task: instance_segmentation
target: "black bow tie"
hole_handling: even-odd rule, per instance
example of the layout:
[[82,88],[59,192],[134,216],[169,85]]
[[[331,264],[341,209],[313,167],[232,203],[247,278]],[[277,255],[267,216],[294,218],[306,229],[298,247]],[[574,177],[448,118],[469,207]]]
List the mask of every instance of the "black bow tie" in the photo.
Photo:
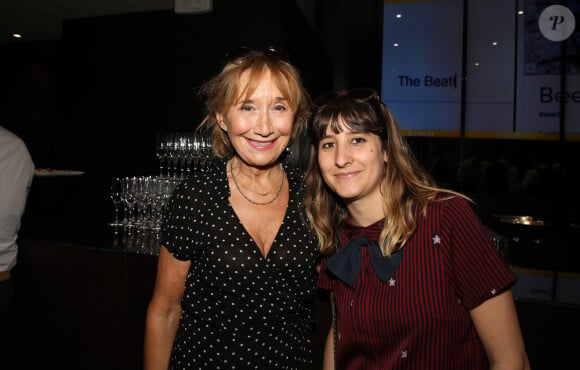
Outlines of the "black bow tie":
[[362,268],[362,246],[366,245],[368,249],[371,263],[376,275],[381,281],[386,282],[390,279],[399,265],[402,255],[402,249],[390,255],[390,258],[383,256],[377,243],[375,242],[371,243],[366,237],[358,237],[351,240],[339,251],[327,259],[326,264],[326,268],[336,277],[345,283],[352,287]]

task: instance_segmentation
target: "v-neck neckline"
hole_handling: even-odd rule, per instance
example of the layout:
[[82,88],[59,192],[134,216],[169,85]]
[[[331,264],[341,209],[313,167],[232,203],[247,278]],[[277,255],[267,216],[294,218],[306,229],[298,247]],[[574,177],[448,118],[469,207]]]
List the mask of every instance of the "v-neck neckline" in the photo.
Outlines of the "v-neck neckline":
[[285,168],[284,169],[289,192],[288,197],[288,202],[285,208],[283,216],[280,223],[277,228],[276,232],[267,253],[263,253],[263,251],[247,228],[240,218],[238,213],[230,201],[231,191],[227,175],[227,161],[223,161],[222,173],[225,177],[226,187],[228,191],[226,198],[228,204],[239,224],[243,230],[244,234],[250,239],[253,246],[264,261],[268,261],[270,256],[277,244],[279,234],[288,216],[289,209],[292,203],[291,194],[291,181]]

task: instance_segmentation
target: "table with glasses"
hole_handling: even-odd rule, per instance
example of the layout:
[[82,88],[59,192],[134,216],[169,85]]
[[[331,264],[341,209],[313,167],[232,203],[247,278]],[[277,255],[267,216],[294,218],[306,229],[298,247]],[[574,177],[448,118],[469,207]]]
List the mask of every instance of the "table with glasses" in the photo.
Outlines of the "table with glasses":
[[171,132],[158,134],[156,150],[159,166],[157,175],[116,177],[112,178],[110,188],[110,197],[113,203],[114,213],[113,219],[109,224],[113,231],[113,247],[132,252],[157,255],[159,251],[159,237],[164,209],[176,186],[194,172],[205,171],[212,164],[213,156],[211,138],[209,134],[202,132]]

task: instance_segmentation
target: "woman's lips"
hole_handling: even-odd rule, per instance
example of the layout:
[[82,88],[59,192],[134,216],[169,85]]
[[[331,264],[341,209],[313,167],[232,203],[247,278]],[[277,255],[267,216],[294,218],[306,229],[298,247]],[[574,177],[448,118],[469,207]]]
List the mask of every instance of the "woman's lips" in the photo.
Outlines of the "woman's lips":
[[347,179],[352,178],[358,175],[358,171],[353,171],[349,172],[346,172],[336,173],[335,176],[336,177],[340,179]]
[[277,139],[265,141],[259,141],[248,139],[246,139],[249,144],[256,149],[261,150],[267,150],[273,147],[276,143]]

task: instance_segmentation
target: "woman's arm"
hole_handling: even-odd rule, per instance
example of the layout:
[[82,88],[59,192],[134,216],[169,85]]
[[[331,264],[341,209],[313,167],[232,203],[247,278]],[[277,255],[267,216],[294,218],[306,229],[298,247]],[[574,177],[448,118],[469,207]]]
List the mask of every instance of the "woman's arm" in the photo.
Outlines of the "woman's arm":
[[323,366],[323,370],[335,370],[334,359],[334,330],[332,325],[331,325],[327,336],[324,349]]
[[332,320],[326,340],[324,349],[323,364],[323,370],[335,370],[334,353],[335,355],[334,340],[334,326],[336,322],[336,309],[334,301],[334,296],[332,292],[330,292],[330,298],[331,314]]
[[181,316],[181,300],[185,287],[186,279],[191,262],[178,260],[171,255],[163,244],[160,249],[156,282],[152,298],[147,311],[144,347],[144,370],[167,370],[173,344]]
[[522,369],[529,370],[530,366],[525,349],[524,342],[521,333],[515,308],[513,297],[511,291],[507,290],[500,294],[487,300],[479,306],[470,311],[470,314],[477,332],[483,344],[490,363],[490,369],[496,370],[503,369],[509,370]]

